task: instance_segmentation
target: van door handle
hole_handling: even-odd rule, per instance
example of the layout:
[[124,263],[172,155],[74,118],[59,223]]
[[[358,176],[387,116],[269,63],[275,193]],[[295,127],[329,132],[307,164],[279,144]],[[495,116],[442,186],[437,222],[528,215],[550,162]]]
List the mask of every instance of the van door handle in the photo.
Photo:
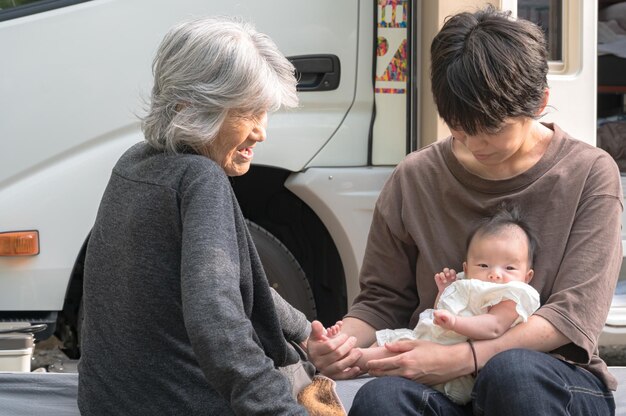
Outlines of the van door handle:
[[340,62],[338,57],[334,55],[303,55],[301,56],[288,57],[296,69],[296,76],[298,80],[297,91],[327,91],[337,89],[340,81]]

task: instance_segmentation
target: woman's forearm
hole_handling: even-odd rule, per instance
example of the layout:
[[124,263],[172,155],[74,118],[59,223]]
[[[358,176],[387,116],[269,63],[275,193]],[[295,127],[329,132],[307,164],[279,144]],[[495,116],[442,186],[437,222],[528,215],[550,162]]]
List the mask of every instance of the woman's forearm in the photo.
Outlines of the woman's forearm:
[[270,289],[279,321],[283,330],[284,335],[287,340],[298,342],[300,345],[305,344],[310,331],[310,324],[307,320],[305,315],[290,304],[279,294],[271,286]]

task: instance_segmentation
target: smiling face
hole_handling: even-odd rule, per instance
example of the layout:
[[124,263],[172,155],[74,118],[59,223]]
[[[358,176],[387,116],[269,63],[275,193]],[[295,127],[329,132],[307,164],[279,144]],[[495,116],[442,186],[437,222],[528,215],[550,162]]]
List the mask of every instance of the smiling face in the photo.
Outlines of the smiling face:
[[253,158],[253,147],[259,142],[264,141],[266,137],[267,117],[267,112],[263,112],[256,115],[241,115],[234,113],[229,113],[222,126],[217,136],[207,146],[204,153],[211,159],[220,165],[224,170],[228,176],[239,176],[244,174],[249,170],[251,162]]
[[519,226],[509,225],[493,234],[485,234],[477,233],[472,240],[468,248],[467,261],[462,264],[466,277],[487,282],[500,283],[506,283],[516,281],[527,283],[531,280],[534,273],[529,262],[529,243],[527,235]]

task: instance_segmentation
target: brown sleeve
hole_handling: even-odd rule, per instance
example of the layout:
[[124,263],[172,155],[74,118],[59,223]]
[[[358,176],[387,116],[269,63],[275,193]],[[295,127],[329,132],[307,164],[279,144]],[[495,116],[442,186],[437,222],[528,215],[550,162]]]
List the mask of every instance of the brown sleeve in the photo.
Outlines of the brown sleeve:
[[557,351],[567,359],[582,364],[588,363],[597,347],[597,340],[605,323],[618,277],[622,259],[621,236],[621,223],[622,203],[621,184],[617,168],[613,162],[600,158],[596,162],[589,176],[575,215],[566,247],[566,251],[554,282],[552,293],[543,306],[535,313],[550,322],[572,342]]

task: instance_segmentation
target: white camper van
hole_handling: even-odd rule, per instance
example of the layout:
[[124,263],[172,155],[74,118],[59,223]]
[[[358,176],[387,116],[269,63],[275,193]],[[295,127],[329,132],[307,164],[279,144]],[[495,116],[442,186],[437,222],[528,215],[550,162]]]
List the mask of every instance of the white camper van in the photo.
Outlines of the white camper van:
[[[259,30],[268,33],[299,70],[301,107],[294,111],[272,114],[267,141],[257,148],[254,166],[247,175],[233,179],[233,186],[249,222],[272,286],[308,315],[329,323],[341,317],[358,291],[358,276],[374,204],[379,191],[396,164],[408,153],[449,133],[438,117],[430,95],[428,51],[430,41],[447,15],[485,3],[467,0],[251,0],[229,1],[205,0],[0,0],[0,319],[48,323],[70,351],[76,348],[82,289],[82,265],[85,247],[111,167],[124,150],[142,139],[139,119],[151,87],[150,63],[161,37],[173,23],[192,16],[218,14],[239,15],[254,21]],[[596,144],[596,31],[599,5],[597,1],[569,0],[500,0],[491,3],[543,24],[551,49],[550,104],[554,110],[545,118]],[[626,344],[626,303],[616,296],[602,342]]]

